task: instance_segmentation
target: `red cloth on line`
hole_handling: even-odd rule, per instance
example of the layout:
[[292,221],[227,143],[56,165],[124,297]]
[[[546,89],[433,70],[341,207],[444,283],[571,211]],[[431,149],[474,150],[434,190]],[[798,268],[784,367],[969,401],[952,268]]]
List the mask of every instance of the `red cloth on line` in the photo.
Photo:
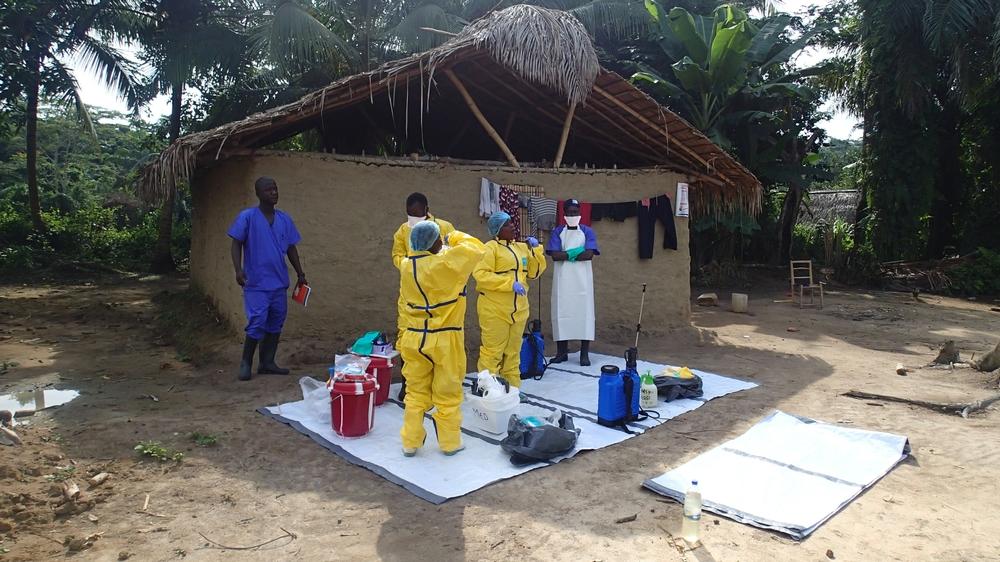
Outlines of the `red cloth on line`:
[[[580,213],[581,219],[580,224],[591,226],[591,215],[592,207],[591,203],[580,202]],[[564,201],[559,199],[557,206],[557,217],[556,224],[557,226],[565,224],[563,219],[564,219],[563,207]]]
[[505,186],[500,186],[499,199],[499,203],[501,210],[509,214],[511,218],[510,221],[514,228],[515,232],[515,240],[521,240],[521,230],[519,206],[519,201],[517,192]]

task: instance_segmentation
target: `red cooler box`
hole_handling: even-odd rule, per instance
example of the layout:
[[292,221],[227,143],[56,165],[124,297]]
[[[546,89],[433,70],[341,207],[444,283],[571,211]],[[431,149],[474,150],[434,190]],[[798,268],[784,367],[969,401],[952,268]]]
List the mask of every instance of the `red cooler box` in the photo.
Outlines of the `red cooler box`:
[[331,402],[332,428],[339,435],[345,437],[362,437],[372,430],[374,419],[375,396],[377,384],[373,377],[367,375],[336,375],[331,390]]
[[373,356],[369,356],[370,363],[365,371],[374,378],[378,386],[375,396],[375,406],[381,405],[389,398],[389,389],[391,384],[393,364],[391,358]]

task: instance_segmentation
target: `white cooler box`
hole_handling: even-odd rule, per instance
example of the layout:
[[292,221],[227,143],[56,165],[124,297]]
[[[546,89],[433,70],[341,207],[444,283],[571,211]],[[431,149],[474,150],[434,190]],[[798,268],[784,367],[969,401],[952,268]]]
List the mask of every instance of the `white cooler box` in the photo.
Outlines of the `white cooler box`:
[[475,427],[487,433],[495,435],[506,435],[510,416],[518,413],[520,402],[519,392],[512,388],[510,393],[498,398],[494,397],[491,399],[469,394],[465,395],[473,414],[471,422]]

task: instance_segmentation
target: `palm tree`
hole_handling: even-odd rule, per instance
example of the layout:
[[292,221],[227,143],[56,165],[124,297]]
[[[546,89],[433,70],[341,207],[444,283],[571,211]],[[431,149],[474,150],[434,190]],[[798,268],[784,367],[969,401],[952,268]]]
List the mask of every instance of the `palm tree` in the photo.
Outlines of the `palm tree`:
[[[958,234],[965,222],[961,207],[975,180],[965,170],[978,142],[966,138],[967,124],[983,105],[995,100],[1000,70],[1000,3],[980,0],[844,0],[846,27],[855,31],[848,37],[847,50],[842,73],[834,85],[848,108],[864,120],[861,184],[865,215],[870,217],[873,247],[883,259],[941,257],[946,246],[957,244]],[[986,137],[1000,135],[1000,129],[994,125]]]
[[45,227],[41,216],[37,162],[38,147],[37,136],[39,104],[44,97],[75,106],[80,121],[93,133],[93,129],[87,109],[80,96],[75,76],[66,61],[73,55],[81,57],[86,67],[97,74],[108,87],[123,97],[131,108],[137,109],[141,95],[132,63],[112,46],[115,41],[125,41],[134,36],[138,21],[136,15],[124,1],[114,0],[89,1],[85,0],[62,0],[64,1],[6,3],[0,17],[0,40],[6,54],[24,62],[22,67],[8,75],[3,94],[7,101],[23,98],[25,102],[26,166],[30,216],[35,229],[42,232]]
[[[139,10],[148,17],[139,39],[143,48],[139,57],[150,66],[153,72],[147,87],[147,96],[170,94],[171,110],[169,118],[168,143],[174,143],[180,135],[183,107],[184,87],[199,73],[212,73],[224,77],[233,75],[240,66],[246,42],[242,33],[247,4],[236,1],[189,0],[140,1]],[[153,250],[151,269],[155,274],[174,270],[176,266],[171,252],[176,191],[175,185],[161,204],[156,245]]]

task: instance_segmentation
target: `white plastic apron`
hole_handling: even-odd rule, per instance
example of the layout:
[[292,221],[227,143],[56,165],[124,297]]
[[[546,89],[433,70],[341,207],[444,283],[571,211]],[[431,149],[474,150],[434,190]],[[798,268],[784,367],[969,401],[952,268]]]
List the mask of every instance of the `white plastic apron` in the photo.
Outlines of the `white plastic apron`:
[[[592,261],[573,262],[567,261],[554,262],[554,267],[551,305],[553,338],[556,341],[579,340],[593,341],[595,337],[595,312]],[[560,236],[563,250],[585,246],[586,237],[581,229],[564,228]]]

